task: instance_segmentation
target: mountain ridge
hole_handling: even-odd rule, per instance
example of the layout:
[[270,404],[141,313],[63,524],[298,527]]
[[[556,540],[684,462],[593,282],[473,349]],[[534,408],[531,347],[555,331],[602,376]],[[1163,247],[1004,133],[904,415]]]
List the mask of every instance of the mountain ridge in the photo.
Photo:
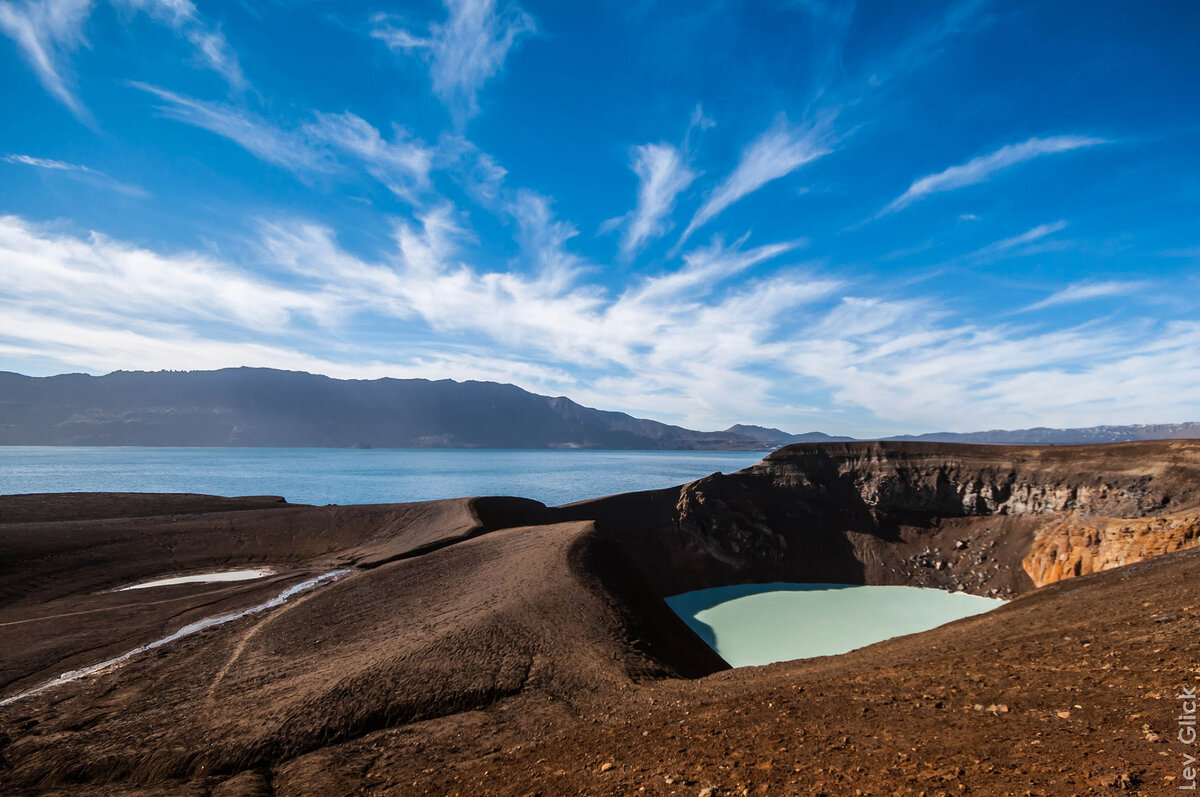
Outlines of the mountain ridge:
[[[0,445],[325,447],[694,450],[772,450],[789,444],[851,442],[857,439],[814,431],[794,435],[775,428],[738,423],[722,431],[704,432],[578,404],[568,397],[538,395],[514,385],[497,382],[383,378],[371,380],[339,379],[305,372],[243,367],[203,371],[116,371],[102,376],[74,373],[39,378],[0,371]],[[1200,438],[1200,422],[1056,429],[1045,427],[960,433],[946,432],[876,438],[890,440],[1020,445],[1062,445]]]
[[81,445],[447,448],[521,448],[674,449],[757,450],[764,447],[750,438],[721,432],[699,432],[622,413],[584,407],[568,398],[537,395],[513,385],[490,382],[412,379],[343,380],[302,372],[255,368],[234,368],[209,371],[117,371],[100,377],[80,373],[37,378],[0,371],[0,445]]

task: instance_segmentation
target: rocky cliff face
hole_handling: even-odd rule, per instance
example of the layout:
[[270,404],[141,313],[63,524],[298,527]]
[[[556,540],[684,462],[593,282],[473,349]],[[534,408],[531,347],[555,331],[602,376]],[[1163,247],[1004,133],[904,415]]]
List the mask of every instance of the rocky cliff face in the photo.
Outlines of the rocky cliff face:
[[1074,512],[1122,517],[1138,517],[1165,511],[1176,505],[1200,501],[1200,466],[1196,441],[1177,441],[1135,446],[1057,447],[1039,448],[900,443],[789,446],[774,453],[746,472],[767,475],[779,486],[857,500],[877,511],[910,512],[951,516],[1002,514],[1050,514]]
[[1089,518],[1074,517],[1048,526],[1034,539],[1030,552],[1022,561],[1022,567],[1036,586],[1040,587],[1068,578],[1099,572],[1200,545],[1200,513],[1180,513],[1175,515],[1138,519]]
[[[1200,444],[1193,440],[1132,445],[1033,448],[892,444],[793,446],[775,453],[749,472],[770,478],[777,489],[829,498],[852,504],[858,502],[874,516],[891,517],[900,523],[956,525],[965,531],[980,525],[962,522],[973,517],[1000,516],[1033,531],[1028,553],[1021,558],[1021,567],[1035,586],[1128,564],[1200,544],[1200,515],[1187,509],[1200,506]],[[922,552],[937,570],[955,570],[954,561],[943,552]],[[966,533],[954,541],[953,552],[969,548],[974,534]]]
[[750,561],[780,559],[787,550],[787,541],[769,525],[768,520],[744,489],[731,501],[727,490],[722,489],[724,477],[717,475],[682,486],[676,508],[675,532],[684,545],[730,566],[739,567]]
[[1098,571],[1199,544],[1195,518],[1200,515],[1200,441],[1169,441],[1085,447],[1008,447],[889,442],[792,445],[774,453],[758,465],[733,475],[716,474],[680,488],[674,495],[642,494],[648,506],[634,510],[628,498],[601,499],[586,510],[639,555],[642,566],[661,575],[664,594],[741,581],[808,580],[927,586],[992,595],[1012,595],[1068,577]]

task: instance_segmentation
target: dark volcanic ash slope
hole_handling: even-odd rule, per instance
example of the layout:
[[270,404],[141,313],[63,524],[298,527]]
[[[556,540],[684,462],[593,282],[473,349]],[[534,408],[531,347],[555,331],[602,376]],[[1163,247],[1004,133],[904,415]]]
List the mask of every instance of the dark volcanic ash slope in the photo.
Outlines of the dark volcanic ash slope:
[[[693,794],[710,785],[735,793],[949,791],[960,782],[984,794],[1004,794],[1006,784],[1063,794],[1160,781],[1161,748],[1143,738],[1171,719],[1163,695],[1194,676],[1197,551],[1171,552],[1195,545],[1200,494],[1200,443],[1175,442],[1062,449],[859,443],[791,446],[738,475],[713,476],[679,488],[618,496],[552,509],[521,499],[481,499],[363,507],[305,507],[254,499],[163,498],[164,515],[147,514],[150,498],[86,496],[0,499],[19,522],[0,523],[0,650],[5,650],[2,699],[63,672],[144,643],[194,620],[258,603],[289,585],[338,567],[352,572],[276,607],[172,643],[105,672],[0,707],[0,792],[295,794],[371,791],[392,794]],[[914,584],[1024,595],[1000,611],[835,658],[732,672],[664,606],[661,596],[697,587],[774,579]],[[156,576],[249,564],[277,567],[271,581],[114,593],[112,588]]]
[[[20,725],[35,719],[43,732],[22,735],[5,752],[17,762],[22,783],[103,782],[117,776],[152,782],[262,767],[376,730],[485,707],[527,691],[569,706],[596,691],[613,692],[640,679],[699,674],[721,668],[723,663],[664,608],[657,613],[632,613],[631,606],[651,603],[651,594],[636,582],[619,585],[624,594],[606,588],[605,573],[628,572],[631,567],[584,523],[504,529],[412,558],[361,570],[267,614],[182,642],[167,656],[142,658],[109,675],[59,686],[52,702],[9,707],[9,716]],[[637,642],[645,638],[671,640],[661,658]],[[143,740],[151,728],[158,742],[148,751]]]

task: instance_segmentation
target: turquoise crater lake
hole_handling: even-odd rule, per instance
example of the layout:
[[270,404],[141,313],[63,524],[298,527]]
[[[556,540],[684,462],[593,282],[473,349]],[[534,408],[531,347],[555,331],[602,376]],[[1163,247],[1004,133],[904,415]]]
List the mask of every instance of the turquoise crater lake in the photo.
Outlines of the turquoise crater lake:
[[989,611],[1004,604],[1002,600],[932,589],[900,586],[869,586],[809,583],[771,583],[728,586],[685,593],[665,599],[672,610],[733,667],[761,665],[790,660],[840,654],[897,636],[928,630],[955,620]]

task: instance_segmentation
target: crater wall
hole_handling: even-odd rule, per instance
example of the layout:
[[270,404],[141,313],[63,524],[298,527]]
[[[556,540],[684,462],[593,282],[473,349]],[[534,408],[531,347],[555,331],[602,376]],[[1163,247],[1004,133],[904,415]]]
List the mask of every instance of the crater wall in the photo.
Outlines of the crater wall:
[[606,498],[556,510],[574,517],[595,519],[602,530],[620,541],[658,581],[663,595],[737,582],[783,580],[929,586],[1009,597],[1070,576],[1094,572],[1200,544],[1200,441],[1168,441],[1098,446],[1020,447],[901,442],[806,444],[784,447],[751,468],[729,475],[716,474],[673,490]]

